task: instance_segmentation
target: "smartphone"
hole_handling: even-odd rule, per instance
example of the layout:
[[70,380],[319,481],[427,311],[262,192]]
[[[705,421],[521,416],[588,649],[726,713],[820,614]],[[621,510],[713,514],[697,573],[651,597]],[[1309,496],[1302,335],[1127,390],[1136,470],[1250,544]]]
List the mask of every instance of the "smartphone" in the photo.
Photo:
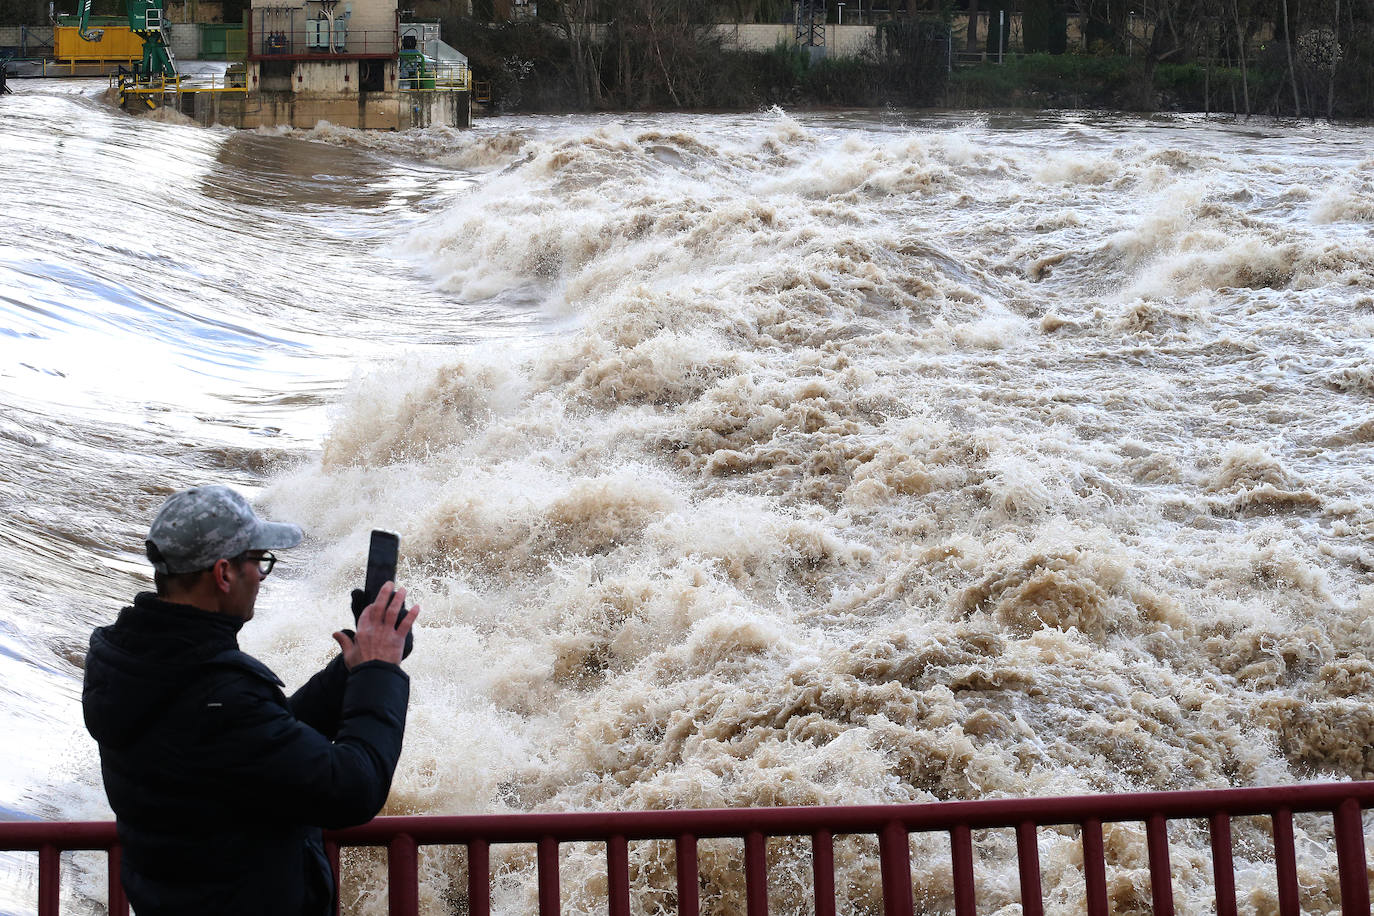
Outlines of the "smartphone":
[[[399,548],[399,536],[392,532],[381,530],[372,530],[363,591],[363,601],[354,608],[355,619],[361,615],[362,610],[375,601],[382,586],[387,582],[395,582]],[[405,617],[407,612],[403,604],[396,622],[397,628]],[[407,633],[406,653],[408,656],[412,643],[412,635]]]
[[372,530],[364,586],[364,607],[375,601],[383,584],[395,580],[399,549],[399,536],[392,532],[381,530]]

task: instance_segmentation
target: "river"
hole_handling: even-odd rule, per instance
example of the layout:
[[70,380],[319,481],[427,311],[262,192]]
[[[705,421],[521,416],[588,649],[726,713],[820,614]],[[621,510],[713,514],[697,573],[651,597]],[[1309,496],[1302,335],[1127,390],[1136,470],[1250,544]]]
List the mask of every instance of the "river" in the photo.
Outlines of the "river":
[[[86,82],[18,81],[0,104],[0,559],[6,613],[0,619],[0,817],[109,818],[78,700],[85,639],[150,579],[140,543],[165,495],[196,482],[230,482],[308,533],[268,581],[242,643],[295,686],[331,655],[373,526],[402,532],[403,575],[422,603],[407,740],[387,813],[839,804],[1267,784],[1374,773],[1374,589],[1374,157],[1368,128],[1163,116],[861,112],[483,118],[475,130],[372,134],[343,130],[237,132],[127,116],[104,105]],[[1144,832],[1124,825],[1107,831],[1114,907],[1149,907]],[[1049,912],[1078,913],[1084,889],[1073,832],[1043,831],[1041,851]],[[1184,823],[1170,832],[1181,911],[1205,912],[1211,892],[1206,829]],[[1329,820],[1299,819],[1306,910],[1337,909]],[[1014,912],[1019,899],[1011,834],[979,836],[981,912]],[[1265,830],[1237,823],[1241,909],[1269,913],[1276,898]],[[836,846],[843,912],[872,913],[880,892],[869,843],[847,838]],[[912,839],[920,911],[952,912],[947,839]],[[743,891],[737,844],[702,844],[703,905],[726,914]],[[809,861],[800,846],[774,845],[773,913],[808,912]],[[427,912],[461,911],[462,854],[437,850],[426,859]],[[581,913],[603,898],[595,850],[570,850],[564,862],[564,907]],[[634,852],[638,911],[671,902],[672,862],[648,843]],[[528,912],[532,849],[497,855],[497,911]],[[357,855],[344,893],[349,912],[382,912],[380,861]],[[32,863],[10,856],[0,871],[5,911],[24,912]],[[78,858],[72,906],[99,908],[102,868]]]

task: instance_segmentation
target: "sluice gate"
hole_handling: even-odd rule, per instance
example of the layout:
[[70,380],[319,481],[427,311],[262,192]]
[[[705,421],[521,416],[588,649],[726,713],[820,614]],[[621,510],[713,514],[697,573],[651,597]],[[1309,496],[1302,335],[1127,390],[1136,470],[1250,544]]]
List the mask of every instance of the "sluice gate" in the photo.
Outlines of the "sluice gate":
[[[467,848],[468,902],[471,916],[489,916],[491,905],[490,847],[497,844],[535,844],[537,851],[538,912],[543,916],[560,913],[559,845],[580,842],[605,842],[609,916],[630,916],[630,841],[668,841],[675,845],[677,912],[683,916],[700,916],[697,841],[721,838],[742,840],[747,916],[768,916],[768,840],[772,837],[810,837],[812,853],[814,912],[819,916],[836,914],[834,843],[836,836],[865,835],[877,838],[884,916],[911,916],[914,907],[910,835],[946,832],[950,841],[950,875],[956,916],[974,916],[978,911],[972,830],[1013,829],[1024,916],[1042,916],[1044,910],[1038,842],[1038,829],[1077,826],[1081,831],[1086,913],[1105,916],[1110,912],[1102,825],[1129,821],[1145,826],[1153,912],[1158,916],[1174,914],[1168,831],[1169,820],[1203,820],[1209,824],[1217,916],[1236,916],[1237,904],[1231,826],[1233,817],[1259,816],[1271,821],[1279,916],[1300,916],[1300,898],[1293,818],[1298,813],[1329,814],[1333,821],[1342,916],[1370,916],[1370,899],[1363,812],[1374,803],[1374,781],[1151,793],[864,806],[453,816],[382,817],[359,827],[324,834],[337,885],[341,847],[381,847],[387,849],[389,912],[395,916],[414,916],[419,908],[418,847],[463,845]],[[119,886],[119,848],[113,822],[0,822],[0,849],[38,852],[38,916],[57,916],[60,904],[60,853],[71,850],[109,851],[110,914],[128,916],[128,905]]]

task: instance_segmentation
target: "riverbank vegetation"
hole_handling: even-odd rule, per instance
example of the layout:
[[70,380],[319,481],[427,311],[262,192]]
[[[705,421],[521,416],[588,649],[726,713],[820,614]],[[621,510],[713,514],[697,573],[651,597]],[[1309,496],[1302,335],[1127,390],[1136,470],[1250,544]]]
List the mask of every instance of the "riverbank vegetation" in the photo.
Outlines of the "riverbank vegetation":
[[806,48],[784,44],[762,52],[729,48],[713,26],[686,21],[661,29],[616,20],[592,38],[567,38],[567,33],[538,22],[491,25],[456,19],[443,29],[469,58],[476,79],[489,81],[493,105],[499,110],[534,111],[605,109],[735,109],[768,106],[927,106],[943,104],[947,73],[946,27],[921,21],[891,22],[877,28],[878,42],[860,57],[811,57]]
[[[785,0],[412,0],[415,18],[441,20],[446,40],[468,55],[476,78],[490,87],[491,107],[499,111],[552,111],[753,108],[767,106],[1098,108],[1141,111],[1174,110],[1309,117],[1374,118],[1374,0],[1096,0],[852,0],[848,17],[837,2],[802,0],[831,25],[861,21],[873,26],[867,46],[845,56],[796,45],[789,26],[778,31],[789,38],[769,50],[742,49],[723,23],[792,23],[797,5]],[[34,20],[39,0],[0,0],[0,22]],[[95,0],[96,11],[114,12],[121,0]],[[225,0],[228,12],[243,0]]]
[[[718,22],[788,22],[794,6],[781,0],[541,0],[537,19],[494,21],[494,0],[469,0],[476,15],[454,9],[456,0],[420,0],[416,12],[443,19],[448,40],[469,55],[477,79],[490,83],[493,107],[509,111],[680,109],[738,109],[779,104],[784,106],[1102,108],[1148,111],[1177,110],[1312,117],[1374,118],[1374,0],[1247,0],[1147,0],[1141,14],[1126,14],[1126,4],[1092,0],[980,0],[927,0],[887,0],[889,11],[860,5],[868,21],[877,20],[870,45],[853,56],[823,56],[789,42],[767,50],[738,49]],[[834,24],[838,6],[832,3],[827,15]]]

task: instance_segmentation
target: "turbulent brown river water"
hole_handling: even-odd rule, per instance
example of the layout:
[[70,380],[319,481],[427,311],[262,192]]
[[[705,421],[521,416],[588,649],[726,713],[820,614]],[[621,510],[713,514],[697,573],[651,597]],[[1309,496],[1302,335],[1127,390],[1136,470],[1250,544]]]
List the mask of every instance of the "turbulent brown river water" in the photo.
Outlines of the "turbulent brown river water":
[[[242,642],[295,686],[331,655],[372,526],[401,531],[407,579],[423,603],[407,741],[387,813],[843,804],[1250,785],[1374,776],[1374,146],[1369,129],[1058,113],[1034,116],[849,113],[487,119],[475,131],[238,133],[128,118],[91,97],[90,85],[28,82],[0,101],[0,633],[0,816],[108,818],[78,704],[86,636],[149,580],[139,547],[153,510],[170,491],[198,482],[231,482],[309,534],[268,582]],[[1149,909],[1144,831],[1108,828],[1109,887],[1117,913]],[[1339,898],[1328,820],[1298,818],[1304,910],[1333,911]],[[1272,842],[1261,823],[1237,822],[1236,849],[1242,911],[1275,911]],[[1171,826],[1179,911],[1211,912],[1210,857],[1204,824]],[[1040,834],[1048,910],[1080,913],[1084,888],[1075,831]],[[978,834],[980,913],[1019,913],[1013,837]],[[872,914],[881,905],[874,844],[850,838],[836,846],[842,912]],[[743,887],[739,844],[702,844],[703,900],[709,913],[739,913]],[[913,877],[920,913],[952,912],[947,839],[913,837]],[[772,845],[772,912],[809,913],[810,860],[802,843]],[[633,848],[637,913],[673,912],[671,853],[646,843]],[[569,914],[605,905],[601,847],[566,849],[563,896]],[[531,912],[533,849],[498,851],[495,903],[503,914]],[[464,912],[461,852],[426,855],[426,912]],[[383,912],[381,860],[356,857],[343,895],[350,913]],[[10,856],[0,869],[4,912],[27,911],[33,862]],[[70,905],[99,911],[103,864],[77,857]]]

